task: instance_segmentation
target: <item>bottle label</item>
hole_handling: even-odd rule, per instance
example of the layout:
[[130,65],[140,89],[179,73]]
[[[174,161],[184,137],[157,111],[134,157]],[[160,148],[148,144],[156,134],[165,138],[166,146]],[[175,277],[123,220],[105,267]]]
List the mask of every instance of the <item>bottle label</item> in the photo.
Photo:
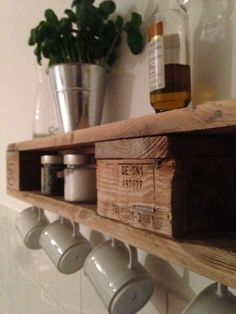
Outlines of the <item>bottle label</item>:
[[164,49],[164,41],[163,36],[164,35],[160,34],[152,37],[149,42],[149,82],[150,92],[164,88],[165,88],[165,70]]

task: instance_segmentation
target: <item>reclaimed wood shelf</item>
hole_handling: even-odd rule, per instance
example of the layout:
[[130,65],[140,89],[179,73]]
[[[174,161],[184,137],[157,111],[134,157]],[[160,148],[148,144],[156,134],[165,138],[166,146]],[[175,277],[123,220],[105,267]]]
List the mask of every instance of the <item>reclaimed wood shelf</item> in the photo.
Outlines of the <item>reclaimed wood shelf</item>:
[[110,219],[101,217],[96,214],[96,204],[74,204],[66,202],[61,198],[43,196],[38,192],[29,192],[8,190],[8,194],[14,197],[44,209],[82,224],[92,229],[116,238],[148,252],[153,255],[177,264],[202,275],[230,286],[236,288],[236,239],[215,239],[204,241],[175,241],[158,235],[148,231],[137,229]]
[[[221,135],[225,136],[236,135],[236,99],[226,101],[203,104],[194,109],[182,109],[155,115],[147,116],[76,131],[69,133],[17,143],[9,144],[7,151],[7,191],[9,195],[82,224],[90,228],[126,242],[164,260],[175,263],[199,274],[232,287],[236,288],[236,237],[201,240],[176,240],[161,236],[156,233],[145,230],[138,229],[115,220],[99,216],[96,209],[96,204],[82,204],[65,202],[62,197],[48,197],[40,194],[38,184],[32,184],[35,170],[31,174],[24,172],[24,166],[31,164],[33,170],[36,164],[39,170],[39,157],[46,152],[55,152],[59,153],[71,151],[81,152],[86,151],[94,155],[94,147],[97,142],[145,137],[150,137],[158,135],[177,134]],[[235,145],[230,152],[235,152]],[[146,143],[143,147],[148,147]]]

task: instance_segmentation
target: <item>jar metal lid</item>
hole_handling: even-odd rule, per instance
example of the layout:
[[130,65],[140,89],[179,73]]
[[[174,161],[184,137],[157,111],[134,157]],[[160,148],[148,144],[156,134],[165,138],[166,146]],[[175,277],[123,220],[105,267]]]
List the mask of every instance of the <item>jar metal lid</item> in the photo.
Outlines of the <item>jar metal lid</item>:
[[88,155],[80,154],[66,154],[68,155],[64,155],[64,164],[67,165],[78,165],[76,166],[88,164],[89,160],[89,156]]
[[62,156],[54,155],[42,155],[41,158],[41,164],[62,164],[63,162],[63,158]]

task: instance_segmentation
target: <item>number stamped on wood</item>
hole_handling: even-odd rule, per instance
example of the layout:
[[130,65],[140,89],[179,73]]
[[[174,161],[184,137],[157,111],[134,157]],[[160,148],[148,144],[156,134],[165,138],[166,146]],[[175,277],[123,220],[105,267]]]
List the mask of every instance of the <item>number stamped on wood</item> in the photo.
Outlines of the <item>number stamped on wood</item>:
[[156,211],[154,207],[146,207],[138,205],[134,205],[132,209],[127,206],[121,206],[116,204],[112,204],[112,212],[114,216],[114,218],[121,220],[125,219],[125,220],[133,225],[140,226],[144,226],[151,229],[156,229],[156,230],[161,228],[161,226],[156,216]]
[[135,191],[139,191],[143,189],[143,186],[144,180],[146,176],[151,169],[152,172],[152,165],[148,164],[144,164],[120,163],[119,166],[119,188],[123,190]]

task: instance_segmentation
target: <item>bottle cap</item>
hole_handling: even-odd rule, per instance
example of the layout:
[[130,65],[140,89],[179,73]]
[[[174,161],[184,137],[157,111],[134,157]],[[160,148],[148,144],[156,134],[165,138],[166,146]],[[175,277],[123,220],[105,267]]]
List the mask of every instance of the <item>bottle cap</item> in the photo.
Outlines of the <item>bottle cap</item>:
[[154,13],[151,19],[151,24],[148,29],[148,39],[149,41],[156,36],[164,35],[163,34],[163,23],[161,15],[157,12],[155,13]]

